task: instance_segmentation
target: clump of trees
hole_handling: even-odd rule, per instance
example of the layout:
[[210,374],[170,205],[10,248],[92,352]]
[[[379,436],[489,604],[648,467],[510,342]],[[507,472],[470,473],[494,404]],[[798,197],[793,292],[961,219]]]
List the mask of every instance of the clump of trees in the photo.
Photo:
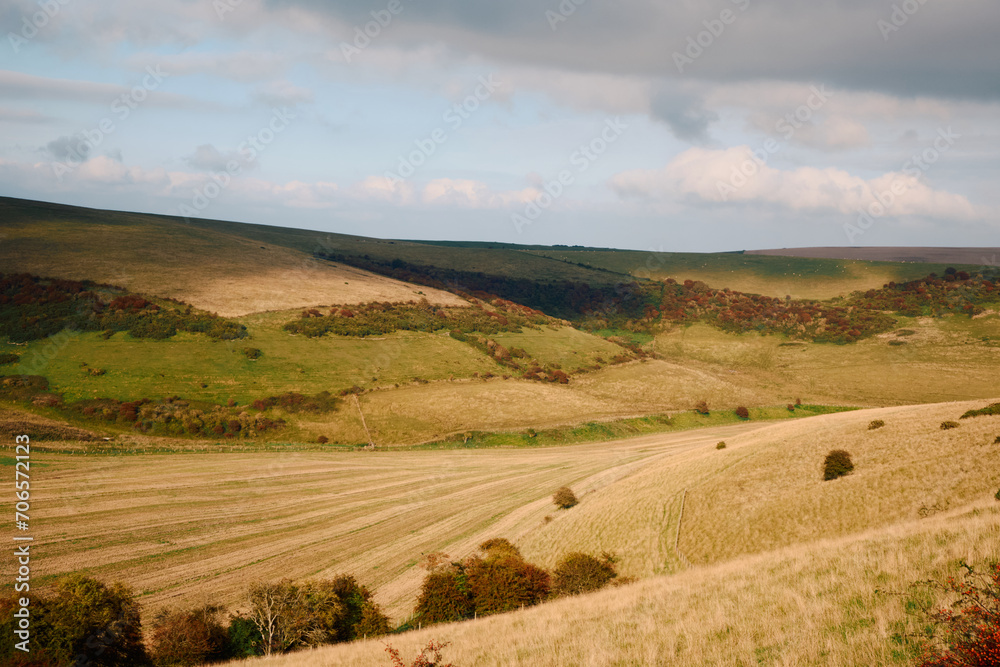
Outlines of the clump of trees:
[[0,643],[0,662],[6,664],[61,665],[84,664],[112,667],[127,667],[150,664],[143,641],[139,607],[132,590],[120,583],[106,585],[95,579],[81,575],[71,575],[58,582],[54,595],[44,597],[33,591],[31,596],[30,617],[31,621],[30,654],[26,655],[14,647],[13,636],[18,621],[13,616],[19,594],[15,592],[0,600],[0,630],[7,640]]
[[248,588],[245,601],[248,608],[246,616],[260,635],[260,651],[266,655],[285,652],[298,647],[313,647],[322,644],[344,642],[360,637],[381,635],[389,632],[389,622],[377,604],[373,602],[371,592],[348,574],[333,579],[297,583],[286,579],[276,583],[261,582],[253,584]]
[[525,560],[519,550],[505,538],[494,538],[481,544],[477,553],[461,561],[451,561],[446,554],[436,553],[426,558],[424,565],[427,571],[414,611],[416,620],[422,623],[452,622],[483,615],[501,613],[538,604],[553,597],[599,590],[617,576],[614,557],[605,553],[600,559],[581,553],[571,553],[562,559],[553,574]]

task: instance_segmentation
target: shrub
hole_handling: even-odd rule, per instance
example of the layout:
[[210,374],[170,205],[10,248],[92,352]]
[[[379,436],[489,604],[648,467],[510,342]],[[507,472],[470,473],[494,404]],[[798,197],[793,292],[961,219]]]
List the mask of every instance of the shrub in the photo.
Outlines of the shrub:
[[320,435],[317,439],[317,443],[320,444],[327,444],[329,441],[328,437],[324,436],[325,435]]
[[796,407],[800,407],[802,405],[802,401],[801,398],[797,398],[795,404]]
[[725,449],[727,445],[724,441],[720,441],[716,446],[717,451],[718,450]]
[[961,581],[951,576],[945,583],[931,582],[923,583],[931,589],[959,595],[958,599],[947,608],[938,609],[926,614],[931,625],[930,636],[922,641],[923,650],[919,663],[921,667],[988,667],[1000,664],[1000,563],[993,563],[987,573],[982,573],[965,563],[961,563],[965,571]]
[[558,489],[553,496],[553,501],[555,505],[561,509],[568,509],[578,504],[578,499],[569,487],[564,486]]
[[970,410],[963,414],[959,419],[964,419],[972,417],[983,416],[1000,415],[1000,403],[994,403],[984,408],[978,409]]
[[961,425],[955,421],[945,421],[941,423],[940,428],[942,430],[948,430],[957,428]]
[[[438,643],[432,640],[421,651],[415,658],[409,667],[455,667],[452,663],[442,664],[441,650],[447,646],[447,643]],[[392,661],[392,667],[408,667],[402,659],[398,650],[387,644],[385,649]]]
[[795,405],[791,403],[790,403],[786,405],[788,412],[794,412],[795,410]]
[[695,403],[694,409],[698,414],[705,415],[709,415],[710,411],[706,400],[702,400]]
[[19,360],[19,355],[12,353],[0,353],[0,365],[7,365],[17,363]]
[[1000,490],[999,488],[997,492],[995,495],[995,499],[999,501],[1000,501]]
[[847,475],[853,470],[854,466],[848,452],[844,450],[831,450],[824,461],[824,481],[832,480]]
[[471,592],[475,610],[480,616],[511,611],[520,607],[538,604],[548,597],[550,589],[550,575],[544,570],[524,560],[520,556],[501,550],[497,552],[488,553],[485,558],[472,558],[466,568],[469,589]]
[[750,418],[750,414],[748,408],[740,406],[736,408],[735,412],[738,417],[745,420]]
[[885,422],[880,419],[870,421],[868,426],[868,430],[875,430],[881,428],[885,426]]
[[424,623],[450,622],[472,617],[475,608],[464,565],[457,563],[435,566],[425,577],[414,611]]
[[252,360],[256,360],[260,358],[262,354],[261,350],[257,348],[250,347],[243,348],[243,353],[247,359]]
[[555,595],[575,595],[595,591],[605,586],[617,576],[614,556],[604,552],[601,559],[579,552],[572,552],[563,557],[553,572],[553,581],[552,590]]
[[185,611],[163,612],[154,619],[150,653],[153,663],[159,667],[176,665],[189,666],[222,660],[228,657],[229,634],[227,630],[218,619],[223,611],[221,607],[207,606],[203,608]]

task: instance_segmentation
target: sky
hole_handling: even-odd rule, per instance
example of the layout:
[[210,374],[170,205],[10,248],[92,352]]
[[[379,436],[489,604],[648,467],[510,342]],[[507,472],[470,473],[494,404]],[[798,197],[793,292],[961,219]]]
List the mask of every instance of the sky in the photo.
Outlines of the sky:
[[994,0],[732,0],[675,2],[642,0],[343,0],[0,0],[0,195],[103,208],[279,225],[387,238],[448,239],[598,246],[665,251],[719,251],[806,246],[999,246],[1000,226],[1000,4]]

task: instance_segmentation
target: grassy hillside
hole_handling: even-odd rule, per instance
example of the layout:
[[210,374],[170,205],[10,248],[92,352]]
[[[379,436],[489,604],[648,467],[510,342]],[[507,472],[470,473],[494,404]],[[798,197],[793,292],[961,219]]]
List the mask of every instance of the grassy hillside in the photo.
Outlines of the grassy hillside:
[[464,305],[458,297],[445,292],[406,284],[354,268],[314,260],[310,253],[280,242],[275,243],[237,232],[252,229],[253,225],[186,223],[181,218],[105,211],[0,198],[0,266],[4,272],[26,272],[43,276],[110,283],[150,295],[180,299],[195,306],[226,316],[323,304],[368,302],[374,300],[407,301],[424,296],[436,304]]

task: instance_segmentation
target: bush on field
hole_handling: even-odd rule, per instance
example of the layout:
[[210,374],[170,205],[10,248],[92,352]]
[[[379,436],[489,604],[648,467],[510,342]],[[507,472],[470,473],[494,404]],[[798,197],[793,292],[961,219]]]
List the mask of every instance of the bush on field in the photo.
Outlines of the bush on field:
[[868,426],[868,430],[875,430],[881,428],[885,426],[885,422],[880,419],[876,420],[872,420]]
[[552,589],[554,594],[560,596],[581,594],[598,590],[612,581],[618,575],[614,565],[616,561],[612,554],[604,553],[600,559],[584,553],[572,552],[563,557],[553,572],[553,580]]
[[970,410],[963,414],[959,419],[963,419],[980,416],[991,416],[1000,415],[1000,403],[995,403],[983,408]]
[[243,353],[246,358],[250,360],[255,360],[259,359],[262,355],[262,351],[260,349],[252,347],[243,347]]
[[832,480],[847,475],[853,470],[854,466],[851,460],[850,454],[844,450],[831,450],[824,461],[824,481]]
[[750,414],[748,408],[742,406],[738,406],[735,411],[736,415],[741,419],[745,419],[745,420],[750,418]]
[[694,409],[698,414],[705,415],[710,415],[710,410],[708,406],[707,401],[702,400],[695,404]]
[[475,609],[465,567],[462,563],[448,563],[435,566],[426,576],[419,593],[415,611],[423,623],[434,623],[456,621],[472,617]]
[[716,445],[716,449],[721,450],[721,449],[725,449],[727,446],[725,442],[721,441]]
[[154,664],[158,667],[179,666],[191,666],[220,661],[229,658],[229,632],[220,620],[224,608],[213,606],[206,606],[198,609],[160,613],[153,622],[150,655]]
[[0,353],[0,365],[5,365],[14,364],[19,361],[19,356],[14,353]]
[[519,555],[503,549],[486,552],[485,557],[472,557],[466,566],[466,572],[475,610],[480,616],[511,611],[524,606],[530,606],[540,603],[548,597],[551,585],[550,576],[546,571],[522,559]]
[[561,509],[568,509],[578,504],[578,499],[569,487],[564,486],[558,489],[553,496],[553,501],[555,505]]
[[940,428],[942,430],[949,430],[960,427],[960,424],[955,421],[945,421],[941,423]]

